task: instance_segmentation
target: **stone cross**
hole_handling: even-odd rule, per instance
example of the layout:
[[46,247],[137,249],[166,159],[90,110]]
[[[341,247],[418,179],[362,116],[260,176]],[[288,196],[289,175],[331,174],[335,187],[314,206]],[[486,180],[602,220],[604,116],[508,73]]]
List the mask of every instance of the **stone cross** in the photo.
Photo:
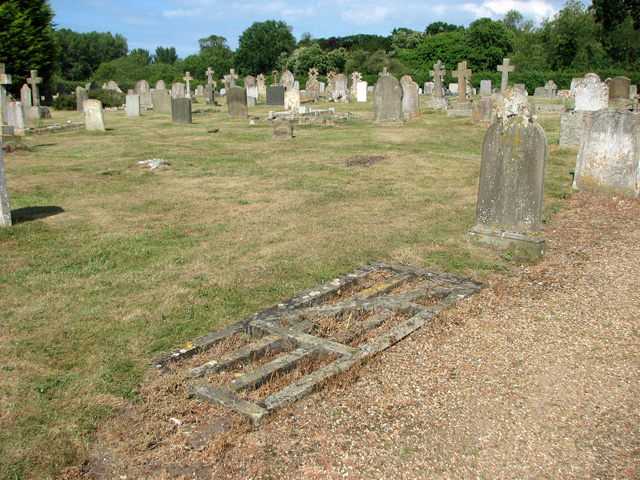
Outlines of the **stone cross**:
[[190,72],[186,70],[183,80],[185,80],[186,84],[186,93],[185,98],[191,98],[191,92],[190,81],[194,78],[190,76]]
[[224,76],[225,85],[228,89],[229,88],[236,86],[235,80],[239,78],[234,69],[230,69],[230,74]]
[[467,62],[463,61],[458,64],[458,70],[454,71],[452,74],[458,78],[458,102],[462,103],[466,103],[467,99],[467,88],[466,90],[467,82],[467,78],[471,78],[472,70],[467,68]]
[[205,73],[206,73],[208,80],[208,85],[211,86],[213,81],[212,76],[215,72],[214,71],[211,67],[208,67],[208,68]]
[[309,69],[309,80],[317,80],[319,73],[318,69],[315,67],[313,67]]
[[27,79],[27,83],[31,85],[32,90],[33,102],[34,107],[40,105],[40,99],[39,90],[37,86],[39,84],[43,81],[42,77],[37,77],[37,70],[30,70],[31,77]]
[[434,65],[434,69],[428,73],[434,78],[434,98],[442,98],[442,91],[443,93],[442,84],[442,80],[446,73],[445,65],[443,64],[441,60],[437,60],[439,61]]
[[378,73],[379,77],[380,76],[390,73],[388,71],[388,67],[383,67],[383,71]]
[[6,113],[5,111],[7,103],[6,100],[6,93],[4,85],[12,84],[12,76],[5,73],[5,64],[0,62],[0,126],[4,124],[4,116]]
[[498,71],[502,72],[501,93],[504,94],[508,88],[508,84],[509,72],[514,72],[515,66],[509,65],[510,59],[505,57],[503,60],[503,65],[499,65],[497,68]]
[[274,85],[277,85],[277,78],[279,73],[278,70],[274,70],[273,69],[272,74],[274,78]]

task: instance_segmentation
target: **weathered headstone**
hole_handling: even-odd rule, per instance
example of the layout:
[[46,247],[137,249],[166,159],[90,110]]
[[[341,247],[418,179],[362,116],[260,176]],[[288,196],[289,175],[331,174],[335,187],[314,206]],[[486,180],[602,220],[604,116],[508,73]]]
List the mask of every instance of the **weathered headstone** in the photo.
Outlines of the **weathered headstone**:
[[336,74],[334,71],[329,71],[326,76],[327,82],[326,88],[325,91],[327,94],[331,94],[333,91],[335,84],[334,86],[334,81]]
[[293,126],[290,122],[283,120],[277,120],[275,123],[273,137],[279,139],[291,139],[293,136]]
[[631,84],[631,80],[627,77],[623,76],[619,76],[612,79],[609,85],[609,94],[611,99],[622,99],[629,100],[629,92]]
[[172,110],[172,124],[192,124],[192,108],[191,98],[182,97],[182,98],[171,98]]
[[583,123],[583,112],[572,110],[564,112],[561,116],[560,131],[559,146],[566,148],[579,148],[581,144],[584,124]]
[[376,83],[373,94],[374,110],[374,125],[403,125],[402,96],[402,87],[396,78],[387,73],[382,75]]
[[6,178],[3,155],[2,142],[2,135],[0,135],[0,227],[7,227],[11,226],[11,213]]
[[296,90],[292,88],[285,91],[284,106],[286,110],[294,109],[297,110],[300,106],[300,91]]
[[24,84],[21,89],[20,92],[21,103],[22,103],[24,108],[27,109],[32,106],[32,95],[30,87],[26,84]]
[[545,85],[545,87],[544,87],[548,97],[553,98],[557,97],[558,86],[553,80],[549,80]]
[[192,78],[189,71],[186,71],[183,80],[185,80],[186,88],[185,98],[191,98],[191,82]]
[[291,71],[287,70],[283,72],[281,76],[279,85],[284,87],[288,89],[293,88],[293,85],[295,80],[294,76]]
[[309,78],[305,86],[305,91],[307,96],[311,98],[317,98],[320,92],[319,87],[319,83],[317,79],[319,72],[317,68],[313,67],[309,69]]
[[231,87],[227,93],[228,118],[243,119],[248,118],[248,114],[246,90],[244,88],[235,86],[237,87]]
[[497,119],[497,112],[498,102],[501,95],[495,95],[486,95],[482,96],[475,102],[472,117],[472,121],[475,123],[494,123]]
[[578,85],[584,82],[584,77],[578,77],[576,78],[572,78],[572,80],[570,86],[570,90],[573,92]]
[[26,129],[25,112],[22,106],[21,102],[13,101],[15,102],[8,102],[7,106],[6,123],[14,128],[14,133],[17,135],[24,135]]
[[350,97],[355,99],[357,96],[357,85],[362,79],[362,74],[359,72],[355,71],[350,75],[351,81],[351,86],[349,91]]
[[514,83],[514,88],[516,88],[519,90],[526,96],[528,95],[528,93],[526,89],[526,85],[525,84],[517,83],[515,85]]
[[458,63],[458,69],[452,73],[453,75],[458,77],[458,96],[457,101],[452,104],[452,108],[447,110],[447,116],[472,116],[473,112],[473,106],[469,100],[468,102],[468,91],[467,87],[468,79],[470,79],[472,73],[471,69],[468,69],[466,61]]
[[432,91],[432,98],[428,101],[428,106],[433,109],[442,110],[447,110],[450,105],[450,100],[444,97],[444,90],[442,81],[446,73],[445,65],[439,59],[436,64],[434,64],[434,70],[430,70],[430,74],[434,80],[434,85]]
[[228,92],[231,87],[235,87],[236,85],[236,80],[240,77],[236,74],[234,69],[230,69],[230,73],[229,74],[224,76],[223,80],[224,80],[225,88]]
[[345,95],[348,94],[348,79],[346,75],[341,73],[334,76],[333,80],[334,86],[333,92],[338,92]]
[[214,104],[215,100],[215,89],[213,83],[212,74],[213,76],[214,70],[209,66],[206,71],[207,79],[207,86],[205,90],[206,104],[210,105]]
[[279,73],[278,70],[273,70],[272,73],[272,75],[274,79],[273,83],[269,86],[280,86],[278,83],[278,77]]
[[272,86],[266,89],[266,104],[276,106],[284,106],[285,87],[279,86]]
[[264,74],[259,74],[256,79],[257,84],[258,88],[258,98],[266,99],[266,89],[267,91],[266,82],[266,78]]
[[125,117],[137,117],[141,115],[140,100],[140,95],[135,94],[126,96],[125,113]]
[[634,99],[638,94],[638,89],[637,85],[631,85],[630,88],[629,99]]
[[547,153],[547,143],[544,131],[531,117],[531,107],[526,98],[519,90],[512,88],[505,93],[498,109],[498,120],[491,125],[484,137],[475,226],[469,232],[469,241],[494,248],[504,253],[510,252],[517,261],[534,263],[542,259],[547,242],[541,237],[541,223],[544,181]]
[[76,109],[77,113],[82,113],[84,112],[83,107],[83,103],[84,101],[89,99],[88,94],[88,93],[83,87],[79,86],[78,86],[75,91],[76,95]]
[[144,79],[141,79],[143,80],[138,81],[134,89],[135,93],[139,95],[143,93],[147,93],[150,92],[150,87],[148,82]]
[[37,77],[37,70],[31,70],[30,73],[31,77],[26,80],[31,86],[33,106],[27,109],[27,118],[34,119],[47,118],[51,118],[51,116],[48,107],[40,106],[40,95],[38,85],[43,81],[42,77]]
[[6,117],[7,113],[7,104],[6,89],[5,85],[10,85],[12,82],[12,75],[5,73],[5,64],[0,62],[0,137],[3,133],[2,126],[8,124]]
[[582,189],[605,191],[632,197],[638,197],[640,193],[640,116],[623,109],[608,109],[583,114],[584,127],[581,145],[577,158],[573,187]]
[[400,82],[403,93],[402,102],[403,118],[407,119],[420,117],[418,86],[409,75],[406,75],[401,78]]
[[175,99],[176,98],[185,98],[185,85],[181,83],[177,82],[177,83],[172,84],[171,93],[171,97]]
[[106,91],[107,90],[111,90],[116,91],[119,89],[117,84],[115,81],[111,80],[110,81],[109,80],[105,86]]
[[257,99],[259,96],[259,86],[255,84],[253,84],[246,87],[247,96],[248,98],[253,97],[251,98]]
[[501,87],[501,93],[505,93],[508,88],[509,73],[514,71],[515,67],[510,64],[510,58],[503,58],[503,64],[498,66],[497,69],[498,71],[502,72]]
[[157,81],[155,85],[155,90],[166,90],[166,83],[164,82],[165,81],[161,79]]
[[595,111],[608,107],[609,97],[609,87],[606,83],[601,81],[599,76],[594,73],[589,73],[584,78],[582,82],[574,88],[575,110],[582,111]]
[[366,102],[367,100],[368,82],[364,81],[359,81],[357,84],[357,92],[356,99],[357,97],[357,102]]
[[491,95],[492,93],[492,84],[491,80],[481,80],[480,87],[480,95]]
[[172,98],[168,89],[159,89],[152,92],[153,106],[153,110],[155,114],[168,116],[172,116]]
[[196,89],[195,90],[195,94],[198,95],[204,95],[204,86],[202,85],[197,85]]
[[434,88],[435,84],[434,82],[425,82],[423,87],[423,91],[425,95],[433,95]]
[[105,131],[102,102],[94,99],[84,100],[83,106],[86,130],[95,131]]

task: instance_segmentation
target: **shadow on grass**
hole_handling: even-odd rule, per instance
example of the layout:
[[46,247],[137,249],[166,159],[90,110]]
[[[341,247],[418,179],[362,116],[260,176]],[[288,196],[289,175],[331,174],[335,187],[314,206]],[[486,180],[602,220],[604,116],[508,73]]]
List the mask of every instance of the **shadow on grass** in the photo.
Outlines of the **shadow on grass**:
[[63,208],[56,206],[34,206],[32,207],[25,207],[13,210],[11,211],[12,223],[17,224],[44,218],[65,212]]

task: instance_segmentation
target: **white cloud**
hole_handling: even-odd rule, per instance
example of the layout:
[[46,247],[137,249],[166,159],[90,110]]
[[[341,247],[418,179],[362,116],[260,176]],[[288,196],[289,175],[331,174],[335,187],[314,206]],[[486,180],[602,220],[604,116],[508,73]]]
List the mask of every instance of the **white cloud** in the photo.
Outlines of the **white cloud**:
[[341,18],[345,21],[359,26],[368,25],[379,23],[386,19],[389,15],[390,11],[389,7],[377,6],[376,7],[367,9],[366,7],[364,8],[347,10],[341,14]]
[[557,13],[557,10],[549,3],[544,0],[487,0],[480,4],[474,3],[467,3],[463,5],[464,9],[474,13],[477,18],[484,17],[501,17],[510,10],[516,10],[523,14],[524,18],[531,18],[540,23],[543,19],[551,17]]
[[198,8],[188,9],[179,8],[172,10],[166,10],[162,12],[162,16],[166,18],[181,18],[198,16],[202,13],[202,9]]

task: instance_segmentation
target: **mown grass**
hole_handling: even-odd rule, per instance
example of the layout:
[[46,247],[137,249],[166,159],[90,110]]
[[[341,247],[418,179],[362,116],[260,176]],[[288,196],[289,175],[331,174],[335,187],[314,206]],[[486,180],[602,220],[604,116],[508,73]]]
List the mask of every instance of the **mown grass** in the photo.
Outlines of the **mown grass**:
[[[0,475],[4,478],[49,478],[82,459],[98,422],[115,411],[123,401],[135,401],[138,385],[150,359],[195,337],[235,321],[358,266],[375,261],[402,262],[481,279],[510,266],[502,256],[466,244],[466,233],[474,223],[482,141],[486,127],[436,112],[408,122],[404,127],[373,127],[371,104],[336,105],[337,109],[361,115],[361,119],[332,127],[296,126],[293,140],[273,140],[271,126],[249,126],[247,121],[227,119],[225,106],[217,113],[194,115],[194,125],[174,125],[165,118],[145,112],[141,118],[125,118],[123,112],[105,112],[108,131],[100,134],[82,129],[24,138],[24,148],[4,156],[13,212],[26,212],[37,207],[58,207],[64,212],[31,221],[23,221],[0,231],[0,282],[2,289],[0,356]],[[558,210],[569,192],[576,151],[558,148],[559,116],[541,118],[549,140],[545,219]],[[138,167],[137,161],[160,157],[172,165],[152,172]],[[351,159],[373,155],[385,158],[368,167],[348,166]],[[81,118],[74,112],[54,112],[54,122]],[[257,107],[250,113],[265,116],[269,107]]]

